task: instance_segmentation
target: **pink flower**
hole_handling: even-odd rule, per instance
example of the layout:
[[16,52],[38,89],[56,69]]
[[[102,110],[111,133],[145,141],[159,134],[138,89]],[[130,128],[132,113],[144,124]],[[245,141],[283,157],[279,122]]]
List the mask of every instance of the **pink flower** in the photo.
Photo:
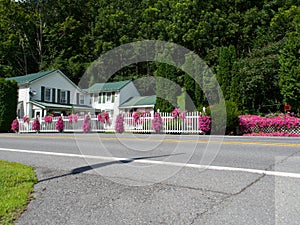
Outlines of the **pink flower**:
[[154,117],[152,121],[152,128],[155,132],[159,132],[161,130],[162,126],[162,119],[159,113],[156,112],[154,115]]
[[32,129],[36,131],[39,131],[40,129],[40,122],[38,118],[37,118],[35,119],[34,120],[32,125]]
[[109,124],[110,122],[109,117],[109,113],[107,112],[103,112],[105,113],[98,114],[97,117],[98,121],[102,122],[100,123],[105,123]]
[[124,131],[124,119],[123,115],[119,114],[116,119],[115,127],[115,131],[118,133],[123,133]]
[[141,115],[139,112],[135,112],[133,115],[134,123],[138,123],[140,119]]
[[19,129],[19,124],[18,119],[14,119],[12,123],[11,124],[11,130],[15,132],[17,132]]
[[50,115],[48,115],[44,117],[44,121],[47,123],[52,123],[52,121],[53,117]]
[[64,129],[64,122],[61,116],[57,119],[59,120],[56,122],[56,130],[59,130],[57,131],[62,132]]
[[78,114],[72,114],[68,116],[68,119],[71,124],[74,120],[74,122],[78,122]]
[[198,126],[199,130],[200,130],[205,133],[209,131],[210,129],[210,122],[211,124],[210,117],[208,116],[202,116],[200,115],[198,119]]
[[243,134],[250,133],[255,133],[260,132],[269,128],[274,128],[272,129],[276,132],[281,132],[281,130],[285,130],[294,128],[300,126],[300,118],[289,115],[280,114],[278,115],[270,114],[265,117],[258,116],[254,115],[243,115],[239,116],[239,121],[240,129]]
[[23,119],[24,124],[25,122],[28,123],[30,122],[30,118],[28,116],[24,116]]
[[91,120],[89,115],[86,115],[84,118],[83,124],[82,127],[84,133],[88,133],[91,129],[91,127],[90,120]]
[[180,109],[176,108],[171,112],[173,113],[171,113],[173,118],[175,119],[179,116],[180,112]]

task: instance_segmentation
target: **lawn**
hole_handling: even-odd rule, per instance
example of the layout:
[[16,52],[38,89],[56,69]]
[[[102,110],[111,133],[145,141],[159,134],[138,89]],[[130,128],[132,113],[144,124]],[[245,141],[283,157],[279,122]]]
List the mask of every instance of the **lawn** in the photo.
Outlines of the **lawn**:
[[14,220],[16,220],[26,208],[27,205],[31,197],[33,190],[33,186],[37,181],[33,168],[29,166],[24,165],[17,163],[8,162],[0,160],[0,224],[12,224]]

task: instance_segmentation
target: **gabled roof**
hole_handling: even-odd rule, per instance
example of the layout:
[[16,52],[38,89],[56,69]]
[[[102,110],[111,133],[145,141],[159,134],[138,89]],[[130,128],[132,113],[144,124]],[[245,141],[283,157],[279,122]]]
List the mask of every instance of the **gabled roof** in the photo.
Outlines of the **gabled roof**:
[[121,108],[127,108],[140,107],[144,107],[155,106],[156,102],[156,95],[151,95],[153,96],[137,96],[130,99],[118,107]]
[[118,91],[122,89],[124,87],[131,82],[131,80],[128,80],[124,81],[115,82],[101,83],[96,83],[87,89],[83,89],[86,91],[90,93],[105,91]]
[[6,80],[14,80],[19,84],[31,83],[32,82],[49,74],[57,70],[49,70],[51,71],[46,71],[35,73],[30,74],[22,76],[13,77],[9,78],[6,78]]

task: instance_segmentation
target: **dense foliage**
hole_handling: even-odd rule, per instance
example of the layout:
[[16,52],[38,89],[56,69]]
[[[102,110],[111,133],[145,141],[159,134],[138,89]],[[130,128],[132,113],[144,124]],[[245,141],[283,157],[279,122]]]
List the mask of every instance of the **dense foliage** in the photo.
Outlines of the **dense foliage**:
[[6,131],[4,132],[10,131],[11,127],[11,122],[16,118],[16,114],[18,97],[18,87],[16,82],[12,81],[7,81],[1,78],[0,79],[0,131]]
[[[239,110],[252,113],[282,110],[282,104],[291,104],[293,110],[297,111],[300,107],[299,94],[299,34],[300,0],[224,0],[220,1],[180,0],[78,0],[74,1],[50,0],[26,0],[22,1],[0,0],[0,76],[7,77],[26,74],[52,68],[59,68],[73,81],[77,83],[88,66],[101,55],[117,46],[138,40],[160,40],[172,42],[184,46],[200,56],[216,74],[225,98],[237,103]],[[112,80],[136,79],[153,76],[162,76],[184,88],[197,108],[208,104],[202,91],[197,83],[181,70],[172,66],[151,62],[145,62],[129,66],[116,73]],[[176,105],[176,98],[178,90],[170,86],[166,87],[160,83],[151,88],[149,83],[141,82],[141,94],[147,94],[151,90],[157,90],[157,108],[166,111],[171,111]]]

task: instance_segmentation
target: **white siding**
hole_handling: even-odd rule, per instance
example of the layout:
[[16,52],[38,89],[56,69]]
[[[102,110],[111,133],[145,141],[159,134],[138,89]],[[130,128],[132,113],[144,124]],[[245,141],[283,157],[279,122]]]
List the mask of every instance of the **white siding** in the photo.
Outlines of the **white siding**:
[[29,100],[29,94],[30,88],[26,87],[19,87],[18,92],[18,100],[19,102],[23,101],[24,102],[28,102]]
[[120,92],[120,96],[119,105],[123,104],[125,102],[130,98],[136,96],[140,96],[139,92],[138,91],[133,83],[134,82],[130,82],[130,83],[123,88],[122,88]]
[[[77,101],[77,93],[86,95],[88,94],[84,94],[81,90],[71,83],[71,82],[58,72],[57,71],[53,73],[31,83],[31,90],[35,90],[37,94],[31,99],[36,100],[41,100],[41,87],[43,86],[47,88],[55,88],[56,90],[56,99],[57,97],[57,90],[59,89],[62,91],[70,91],[70,104],[77,104],[76,99]],[[90,101],[85,101],[85,104],[88,105]],[[84,99],[88,99],[87,95]]]

